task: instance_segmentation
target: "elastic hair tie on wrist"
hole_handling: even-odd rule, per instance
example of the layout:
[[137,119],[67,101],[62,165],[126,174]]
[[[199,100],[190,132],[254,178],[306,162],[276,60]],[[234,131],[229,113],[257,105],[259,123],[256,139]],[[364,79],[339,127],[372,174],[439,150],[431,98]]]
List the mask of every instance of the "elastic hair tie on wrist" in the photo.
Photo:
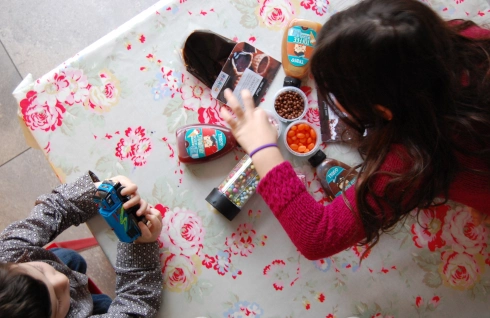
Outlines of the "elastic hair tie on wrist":
[[273,147],[277,147],[279,146],[275,143],[267,143],[269,144],[265,144],[257,148],[250,152],[249,157],[252,158],[252,156],[261,150],[265,149],[266,148]]

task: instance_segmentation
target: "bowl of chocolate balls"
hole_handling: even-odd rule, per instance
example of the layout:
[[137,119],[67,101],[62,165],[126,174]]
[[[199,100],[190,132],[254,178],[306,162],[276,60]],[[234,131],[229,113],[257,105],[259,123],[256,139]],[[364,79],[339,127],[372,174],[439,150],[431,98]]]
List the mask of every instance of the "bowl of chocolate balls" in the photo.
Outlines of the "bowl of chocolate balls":
[[274,110],[278,116],[281,121],[288,123],[293,121],[298,120],[304,117],[307,111],[308,103],[306,95],[298,88],[290,86],[286,86],[288,87],[284,87],[277,92],[274,98]]

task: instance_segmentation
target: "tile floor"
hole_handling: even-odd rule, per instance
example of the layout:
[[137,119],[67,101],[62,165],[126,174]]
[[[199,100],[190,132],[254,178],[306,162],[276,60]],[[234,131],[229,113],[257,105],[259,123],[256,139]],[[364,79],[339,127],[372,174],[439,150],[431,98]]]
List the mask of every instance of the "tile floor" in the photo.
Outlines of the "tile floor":
[[[37,196],[51,191],[59,182],[40,150],[32,149],[26,144],[16,117],[16,103],[11,93],[26,75],[31,73],[34,78],[38,78],[104,35],[133,17],[156,2],[156,0],[111,0],[105,1],[87,0],[82,2],[50,0],[38,1],[16,0],[18,1],[0,1],[0,170],[0,231],[13,221],[26,217],[30,211]],[[96,247],[82,252],[88,263],[89,275],[104,292],[114,297],[115,276],[111,266],[100,248]],[[86,225],[72,227],[58,237],[59,241],[88,237],[92,236]]]

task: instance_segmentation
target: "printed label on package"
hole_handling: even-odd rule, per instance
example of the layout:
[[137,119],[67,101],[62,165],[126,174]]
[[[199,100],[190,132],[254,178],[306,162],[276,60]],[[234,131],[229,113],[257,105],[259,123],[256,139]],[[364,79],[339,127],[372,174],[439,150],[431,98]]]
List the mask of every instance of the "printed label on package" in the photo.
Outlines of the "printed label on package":
[[326,176],[326,180],[330,187],[335,197],[339,196],[342,192],[342,190],[345,186],[345,190],[346,190],[353,184],[354,184],[356,178],[353,178],[345,183],[345,179],[342,175],[342,174],[345,170],[345,169],[339,166],[333,166],[327,171]]
[[204,157],[209,156],[223,149],[226,144],[226,138],[225,134],[218,130],[207,128],[196,128],[187,130],[185,134],[185,139],[189,145],[186,150],[190,157],[195,159]]
[[221,71],[211,89],[211,94],[213,98],[217,98],[223,87],[227,82],[230,76],[224,72],[222,71]]
[[316,31],[310,28],[304,28],[300,26],[295,26],[288,29],[287,44],[287,52],[288,58],[291,64],[295,66],[300,67],[305,66],[308,62],[312,55],[314,46],[316,43],[317,34]]
[[255,104],[258,105],[269,87],[281,65],[280,62],[251,45],[245,42],[240,42],[235,45],[222,69],[211,87],[211,96],[223,103],[227,103],[224,93],[225,89],[231,89],[241,104],[241,90],[247,89],[251,92]]
[[243,73],[240,79],[236,85],[233,93],[238,100],[241,106],[244,107],[241,95],[241,90],[248,89],[253,96],[262,83],[263,77],[252,71],[247,68]]

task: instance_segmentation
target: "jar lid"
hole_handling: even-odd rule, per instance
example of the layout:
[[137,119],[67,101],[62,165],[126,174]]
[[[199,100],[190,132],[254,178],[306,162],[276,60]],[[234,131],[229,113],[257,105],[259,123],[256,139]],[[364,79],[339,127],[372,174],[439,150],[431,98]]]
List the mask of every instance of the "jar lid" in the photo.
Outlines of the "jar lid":
[[313,167],[317,167],[319,165],[327,158],[325,154],[322,150],[318,150],[313,156],[308,159],[309,162]]
[[283,86],[285,87],[288,86],[292,86],[298,88],[300,88],[301,84],[301,80],[298,79],[293,77],[287,76],[286,76],[284,80]]
[[235,216],[239,213],[241,209],[234,204],[221,192],[215,187],[206,198],[205,200],[215,208],[219,212],[229,220],[232,221]]

